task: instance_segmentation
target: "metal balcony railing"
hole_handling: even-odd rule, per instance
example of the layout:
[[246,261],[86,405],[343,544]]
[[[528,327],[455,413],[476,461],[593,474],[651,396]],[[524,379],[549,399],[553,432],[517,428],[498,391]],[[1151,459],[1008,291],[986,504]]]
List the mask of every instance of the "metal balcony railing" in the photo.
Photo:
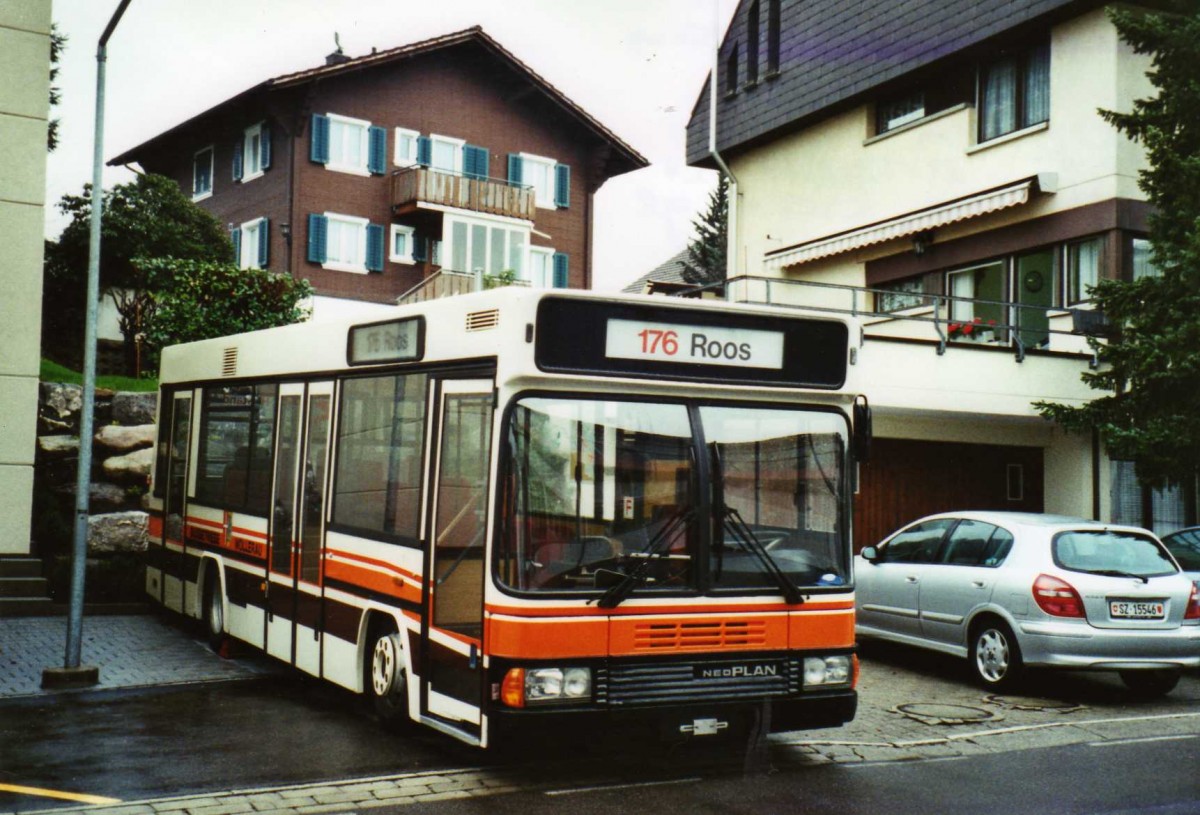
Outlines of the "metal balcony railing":
[[[728,302],[750,303],[852,315],[861,319],[866,339],[896,338],[935,341],[938,355],[944,354],[949,346],[1011,348],[1017,362],[1023,362],[1029,348],[1090,355],[1092,368],[1098,363],[1088,337],[1101,337],[1107,326],[1101,313],[1081,308],[1064,308],[936,294],[897,292],[893,290],[821,282],[750,276],[740,276],[676,295],[683,297],[698,297],[704,291],[722,289]],[[884,311],[876,308],[882,298],[891,298],[906,305]]]
[[391,177],[391,204],[396,215],[415,210],[418,204],[432,204],[475,212],[532,220],[536,213],[535,194],[532,187],[514,184],[501,179],[469,177],[423,167],[411,167],[394,171]]

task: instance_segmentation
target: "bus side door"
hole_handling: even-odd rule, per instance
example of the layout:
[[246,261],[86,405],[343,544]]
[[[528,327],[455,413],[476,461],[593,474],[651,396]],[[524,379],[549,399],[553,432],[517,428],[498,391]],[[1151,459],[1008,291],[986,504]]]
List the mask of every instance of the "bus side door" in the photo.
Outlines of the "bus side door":
[[477,738],[480,733],[484,686],[482,644],[484,583],[488,497],[490,480],[493,381],[486,379],[441,379],[435,390],[436,419],[430,448],[434,453],[430,462],[429,541],[425,579],[425,605],[422,667],[425,676],[421,695],[422,713],[452,723],[454,728]]
[[157,474],[164,478],[162,536],[151,549],[148,561],[157,566],[159,573],[158,599],[160,603],[176,611],[184,612],[184,554],[172,553],[168,544],[184,546],[185,538],[187,489],[186,482],[190,457],[190,432],[193,397],[191,390],[174,393],[168,403],[162,407],[160,421],[166,426],[160,433],[160,444],[165,445],[166,463],[164,471]]

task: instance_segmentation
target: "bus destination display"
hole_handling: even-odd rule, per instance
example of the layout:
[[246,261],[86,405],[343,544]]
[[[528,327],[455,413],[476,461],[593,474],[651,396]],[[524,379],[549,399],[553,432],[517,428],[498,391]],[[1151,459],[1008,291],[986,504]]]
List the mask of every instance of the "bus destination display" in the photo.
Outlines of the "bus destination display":
[[350,329],[348,347],[348,362],[352,365],[391,362],[414,361],[421,359],[423,350],[422,321],[419,317],[355,326]]
[[783,365],[784,335],[780,332],[627,320],[608,319],[606,334],[606,357],[613,358],[652,360],[688,364],[718,365],[779,370]]

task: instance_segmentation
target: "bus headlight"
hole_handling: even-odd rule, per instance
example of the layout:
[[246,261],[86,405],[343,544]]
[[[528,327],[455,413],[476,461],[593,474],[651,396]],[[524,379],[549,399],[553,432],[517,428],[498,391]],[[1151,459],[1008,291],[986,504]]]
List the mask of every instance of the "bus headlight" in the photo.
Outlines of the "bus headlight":
[[513,668],[508,671],[502,684],[501,700],[510,707],[523,707],[527,705],[566,703],[589,700],[591,696],[591,668],[581,667],[562,668],[552,667],[535,668]]
[[840,685],[849,685],[851,681],[851,656],[840,655],[825,657],[808,657],[804,659],[803,684],[805,688],[824,687]]

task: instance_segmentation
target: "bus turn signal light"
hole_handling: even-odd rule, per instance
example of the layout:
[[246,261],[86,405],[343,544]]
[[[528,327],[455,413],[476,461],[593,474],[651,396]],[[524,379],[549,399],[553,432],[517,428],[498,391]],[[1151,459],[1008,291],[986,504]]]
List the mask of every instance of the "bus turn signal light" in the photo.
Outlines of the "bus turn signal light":
[[524,689],[525,677],[523,668],[512,668],[506,673],[502,682],[500,697],[502,703],[508,707],[521,708],[525,707]]

